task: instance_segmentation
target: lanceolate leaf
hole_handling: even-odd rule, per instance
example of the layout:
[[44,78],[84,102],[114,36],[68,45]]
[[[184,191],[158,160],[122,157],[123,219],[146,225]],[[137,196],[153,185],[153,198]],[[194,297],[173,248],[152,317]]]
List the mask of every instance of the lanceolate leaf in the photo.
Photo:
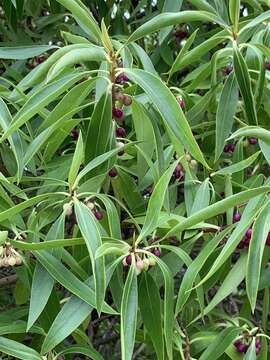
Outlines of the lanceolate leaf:
[[268,201],[260,213],[255,221],[253,228],[252,238],[249,247],[247,269],[246,278],[247,292],[252,310],[254,312],[256,304],[257,294],[259,285],[261,269],[263,253],[264,251],[265,243],[268,233],[270,230],[270,224],[269,220],[270,216],[270,202]]
[[32,360],[42,360],[42,358],[37,351],[20,343],[10,339],[2,337],[0,337],[0,351],[5,354],[12,356],[16,357],[14,358],[25,360],[25,359]]
[[87,163],[95,158],[100,155],[110,150],[110,142],[112,130],[112,122],[111,118],[112,110],[112,97],[108,89],[101,97],[97,103],[94,110],[90,121],[87,129],[85,159]]
[[140,281],[139,292],[139,304],[142,317],[144,325],[151,338],[153,344],[157,355],[157,358],[161,360],[164,359],[164,346],[162,325],[161,310],[161,304],[159,291],[153,279],[150,275],[146,273],[142,277]]
[[219,100],[217,112],[216,117],[216,140],[215,161],[217,161],[223,151],[224,145],[226,139],[229,135],[233,124],[233,118],[235,114],[237,108],[238,100],[238,86],[236,80],[235,74],[231,73],[227,79],[225,83]]
[[100,314],[105,295],[106,283],[105,270],[104,259],[100,258],[95,260],[95,256],[97,249],[102,245],[101,236],[98,227],[96,223],[93,215],[88,207],[82,203],[77,200],[75,202],[75,212],[79,228],[85,240],[87,248],[88,249],[91,261],[94,279],[95,287],[95,291],[97,310]]
[[184,23],[188,23],[194,21],[205,21],[216,22],[222,26],[227,27],[229,26],[221,19],[217,16],[211,13],[204,11],[183,11],[176,13],[164,13],[156,16],[152,19],[142,25],[129,37],[128,42],[135,41],[145,36],[161,29],[168,26]]
[[185,148],[199,161],[205,166],[208,167],[208,166],[194,137],[187,121],[176,99],[166,86],[161,80],[154,75],[139,69],[125,69],[125,71],[130,78],[132,80],[144,89],[155,105],[162,116],[165,126],[169,131],[169,135],[175,147],[177,148],[176,144],[180,141]]
[[76,148],[73,157],[72,163],[70,168],[68,177],[68,181],[70,188],[71,189],[72,189],[74,184],[81,165],[83,161],[84,155],[84,147],[83,142],[82,135],[80,132],[79,137],[76,146]]
[[251,81],[247,65],[239,49],[234,42],[233,62],[235,75],[244,101],[246,117],[247,117],[249,124],[254,125],[258,124],[257,118],[257,114],[255,106],[255,101],[254,96],[252,92]]
[[73,15],[78,22],[78,23],[82,25],[84,30],[89,34],[94,37],[96,41],[100,41],[101,39],[101,32],[93,16],[81,2],[82,1],[70,0],[57,0],[58,2],[64,6],[69,10],[70,10]]
[[121,306],[121,344],[122,360],[131,360],[132,358],[135,341],[135,338],[137,319],[138,297],[137,280],[136,268],[134,262],[135,259],[133,257],[133,263],[129,270],[124,289]]

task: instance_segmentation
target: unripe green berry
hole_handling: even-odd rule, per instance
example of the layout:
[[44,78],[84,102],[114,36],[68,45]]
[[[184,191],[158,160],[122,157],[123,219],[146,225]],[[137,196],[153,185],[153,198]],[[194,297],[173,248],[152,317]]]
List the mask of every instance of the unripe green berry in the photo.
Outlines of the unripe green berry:
[[144,264],[144,269],[143,267],[144,271],[147,271],[149,268],[150,262],[149,264],[149,259],[147,258],[145,258],[143,262]]

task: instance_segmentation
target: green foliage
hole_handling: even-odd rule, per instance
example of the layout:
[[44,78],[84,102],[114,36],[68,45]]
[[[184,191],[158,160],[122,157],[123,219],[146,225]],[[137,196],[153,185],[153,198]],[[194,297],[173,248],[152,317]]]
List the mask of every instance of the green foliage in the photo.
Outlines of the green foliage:
[[0,258],[0,359],[70,360],[74,358],[104,359],[213,360],[269,359],[268,345],[270,226],[269,198],[270,152],[269,104],[270,64],[269,1],[205,0],[118,1],[60,0],[2,0],[0,7]]

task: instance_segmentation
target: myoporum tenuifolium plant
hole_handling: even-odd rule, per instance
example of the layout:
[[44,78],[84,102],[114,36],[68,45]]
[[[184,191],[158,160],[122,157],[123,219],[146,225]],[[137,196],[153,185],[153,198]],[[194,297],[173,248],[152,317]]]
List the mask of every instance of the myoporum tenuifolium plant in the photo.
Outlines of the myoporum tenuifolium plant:
[[223,360],[267,360],[269,335],[270,237],[270,130],[270,2],[266,0],[119,1],[84,1],[80,0],[32,1],[3,1],[1,9],[0,156],[0,359],[49,360],[94,359]]

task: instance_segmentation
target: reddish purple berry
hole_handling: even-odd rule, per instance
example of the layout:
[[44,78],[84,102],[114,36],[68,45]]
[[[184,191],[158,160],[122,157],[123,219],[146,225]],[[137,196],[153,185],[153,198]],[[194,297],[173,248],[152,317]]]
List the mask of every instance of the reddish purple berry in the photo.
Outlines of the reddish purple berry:
[[185,104],[184,100],[179,97],[177,97],[177,100],[182,110],[186,109],[185,108]]
[[258,141],[257,140],[256,138],[252,137],[248,139],[249,144],[252,145],[256,145]]
[[77,140],[79,136],[79,130],[75,128],[72,129],[70,134],[73,140]]
[[225,67],[224,71],[225,75],[229,75],[233,70],[233,67],[232,66],[229,66]]
[[112,110],[112,115],[115,119],[122,120],[123,120],[125,115],[124,116],[124,112],[121,108],[117,108],[115,106]]
[[124,83],[129,81],[129,79],[127,75],[123,73],[122,73],[118,75],[116,79],[116,83]]
[[180,179],[183,175],[183,167],[179,164],[178,163],[174,171],[174,176],[176,179]]
[[120,127],[116,129],[116,133],[117,137],[121,137],[122,138],[126,137],[126,132],[124,128],[122,127]]
[[181,40],[187,38],[189,36],[189,32],[186,30],[176,30],[174,34],[176,38]]
[[226,153],[233,153],[235,150],[235,144],[227,144],[224,146],[224,150],[222,150]]
[[241,214],[239,213],[235,213],[233,219],[234,222],[236,222],[240,221],[241,217]]
[[126,263],[129,267],[132,263],[132,257],[133,256],[129,255],[125,258],[126,261]]
[[93,211],[95,217],[98,221],[102,220],[103,216],[102,212],[99,211],[95,209]]
[[162,256],[161,255],[161,250],[159,248],[155,248],[153,251],[153,254],[158,257]]
[[269,231],[266,241],[266,246],[270,246],[270,233]]
[[37,63],[40,64],[44,62],[45,60],[45,56],[43,55],[39,55],[41,56],[37,56],[36,59]]
[[266,62],[265,66],[266,70],[270,70],[270,63],[268,62]]
[[114,168],[112,168],[108,173],[109,176],[113,178],[117,176],[118,174],[117,170]]
[[252,235],[252,228],[250,228],[246,231],[245,236],[245,238],[250,240]]

